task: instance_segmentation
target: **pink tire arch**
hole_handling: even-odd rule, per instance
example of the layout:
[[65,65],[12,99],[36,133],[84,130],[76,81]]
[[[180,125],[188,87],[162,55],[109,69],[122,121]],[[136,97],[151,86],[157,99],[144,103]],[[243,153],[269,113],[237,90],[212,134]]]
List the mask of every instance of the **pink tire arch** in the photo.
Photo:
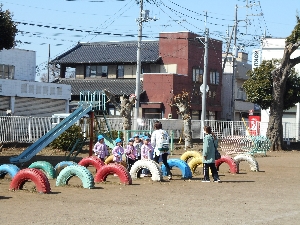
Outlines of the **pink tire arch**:
[[221,158],[215,161],[215,163],[217,170],[219,170],[219,166],[223,163],[227,163],[230,169],[230,171],[233,175],[234,174],[238,173],[238,168],[236,163],[234,159],[229,156],[221,156]]
[[87,167],[91,165],[95,167],[97,171],[103,166],[105,165],[105,163],[101,161],[98,157],[92,156],[84,158],[77,164],[85,167]]
[[94,178],[94,181],[97,182],[101,182],[106,181],[107,176],[110,175],[114,174],[118,175],[119,178],[121,183],[130,185],[131,183],[132,185],[132,180],[130,175],[126,168],[123,166],[119,164],[109,164],[102,166],[97,172]]
[[50,193],[50,185],[49,181],[47,177],[43,172],[38,169],[32,168],[28,168],[20,170],[16,175],[15,175],[10,184],[9,190],[15,190],[22,189],[25,182],[31,180],[36,186],[37,191],[41,193]]

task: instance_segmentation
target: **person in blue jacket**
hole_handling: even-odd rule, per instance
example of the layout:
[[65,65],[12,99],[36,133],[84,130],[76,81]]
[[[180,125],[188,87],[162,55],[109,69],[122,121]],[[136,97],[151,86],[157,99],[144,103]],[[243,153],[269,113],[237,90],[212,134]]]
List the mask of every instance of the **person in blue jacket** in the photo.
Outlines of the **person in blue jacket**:
[[209,175],[209,169],[210,167],[211,171],[214,182],[221,182],[215,165],[215,150],[218,146],[217,147],[218,144],[216,139],[212,133],[212,130],[210,126],[205,126],[204,129],[205,134],[206,134],[203,140],[203,170],[204,178],[202,182],[210,182]]

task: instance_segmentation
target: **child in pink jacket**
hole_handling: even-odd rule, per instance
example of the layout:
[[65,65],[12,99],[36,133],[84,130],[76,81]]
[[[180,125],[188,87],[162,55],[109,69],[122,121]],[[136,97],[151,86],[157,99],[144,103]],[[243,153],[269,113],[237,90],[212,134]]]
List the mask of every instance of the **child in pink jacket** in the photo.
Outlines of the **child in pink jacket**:
[[105,157],[109,155],[107,147],[105,143],[104,142],[104,137],[101,135],[98,136],[98,141],[94,146],[93,152],[94,151],[96,156],[102,161],[104,162]]
[[122,146],[122,140],[119,138],[118,138],[114,141],[116,142],[116,146],[113,148],[112,153],[114,157],[113,156],[113,160],[114,162],[119,164],[119,162],[120,164],[122,160],[122,156],[124,153],[124,148]]
[[[153,148],[150,142],[150,138],[148,136],[144,136],[143,139],[144,143],[141,148],[141,159],[149,159],[153,160]],[[151,175],[149,170],[147,169],[143,169],[142,172],[143,175],[144,173],[144,177],[150,177]]]
[[153,160],[153,150],[154,150],[150,142],[150,138],[148,136],[144,136],[143,139],[144,143],[141,148],[141,159],[149,159]]
[[136,161],[137,157],[137,151],[135,147],[133,145],[134,141],[135,140],[131,138],[128,140],[128,144],[125,150],[127,165],[127,169],[129,172],[131,168],[135,161]]

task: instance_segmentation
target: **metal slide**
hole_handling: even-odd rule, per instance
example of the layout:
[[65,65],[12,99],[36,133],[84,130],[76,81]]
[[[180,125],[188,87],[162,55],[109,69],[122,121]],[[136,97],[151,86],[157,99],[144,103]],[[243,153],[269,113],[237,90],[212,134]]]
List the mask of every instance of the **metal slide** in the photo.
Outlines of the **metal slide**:
[[39,152],[43,149],[56,138],[75,123],[78,120],[92,110],[91,106],[85,108],[81,105],[71,114],[53,128],[43,136],[25,150],[19,155],[15,157],[10,157],[10,162],[14,164],[23,163],[28,161]]

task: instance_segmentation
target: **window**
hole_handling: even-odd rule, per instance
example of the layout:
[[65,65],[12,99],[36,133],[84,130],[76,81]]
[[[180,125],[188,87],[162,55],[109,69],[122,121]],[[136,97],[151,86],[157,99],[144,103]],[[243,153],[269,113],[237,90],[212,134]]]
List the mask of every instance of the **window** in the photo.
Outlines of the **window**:
[[197,68],[193,68],[193,81],[196,82],[202,83],[203,81],[203,69]]
[[108,66],[96,65],[92,65],[94,66],[86,66],[86,77],[107,77],[107,74]]
[[210,111],[208,111],[208,120],[216,120],[216,112]]
[[210,73],[210,83],[213,84],[219,84],[219,73],[217,71],[213,71],[211,72]]
[[145,108],[144,111],[144,118],[147,119],[161,119],[161,109],[153,108]]
[[124,78],[124,66],[122,65],[118,65],[117,70],[117,78]]
[[199,120],[200,118],[200,111],[198,110],[192,110],[192,118],[190,119],[195,120]]
[[244,87],[240,87],[239,89],[238,87],[237,94],[237,99],[242,100],[246,100],[246,94],[243,88]]

